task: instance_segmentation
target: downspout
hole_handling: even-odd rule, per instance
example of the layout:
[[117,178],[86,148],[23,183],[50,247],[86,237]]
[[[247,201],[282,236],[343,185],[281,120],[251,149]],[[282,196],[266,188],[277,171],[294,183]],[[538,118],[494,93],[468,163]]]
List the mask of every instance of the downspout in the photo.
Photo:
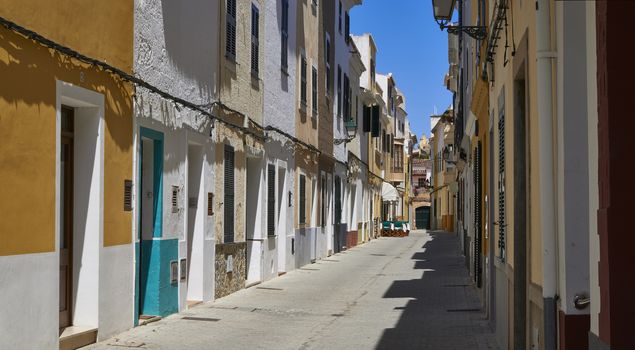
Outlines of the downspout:
[[546,350],[555,350],[557,345],[556,289],[557,281],[557,242],[555,226],[555,208],[553,125],[553,95],[552,91],[553,71],[553,60],[557,54],[552,50],[551,35],[551,27],[550,0],[536,0],[536,36],[537,56],[536,60],[537,74],[537,94],[539,138],[539,160],[541,185],[540,192],[540,211],[543,252],[543,284],[542,288],[543,302],[544,342]]

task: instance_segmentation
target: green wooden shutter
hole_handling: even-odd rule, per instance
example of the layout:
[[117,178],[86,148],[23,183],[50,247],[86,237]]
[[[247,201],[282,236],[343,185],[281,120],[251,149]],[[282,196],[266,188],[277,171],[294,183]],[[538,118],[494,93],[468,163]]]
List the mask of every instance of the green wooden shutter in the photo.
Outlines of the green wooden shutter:
[[323,176],[321,182],[321,226],[324,227],[326,222],[326,180]]
[[224,243],[230,243],[234,241],[234,217],[235,213],[234,208],[234,194],[235,190],[234,175],[234,168],[235,164],[234,159],[234,147],[227,145],[225,145],[224,155],[225,153],[224,176]]
[[306,180],[304,175],[300,175],[299,182],[299,220],[300,224],[304,224],[306,221],[306,211],[305,213],[306,207]]
[[337,71],[337,116],[340,117],[342,113],[342,72],[340,64],[339,66],[338,64]]
[[275,235],[275,209],[276,205],[275,188],[275,166],[272,164],[268,164],[267,185],[267,232],[269,236]]
[[371,136],[374,137],[379,137],[380,135],[380,127],[379,129],[380,121],[380,109],[378,105],[374,105],[376,106],[372,106],[371,121]]
[[350,82],[349,78],[347,74],[344,74],[344,110],[345,108],[344,119],[345,121],[349,121],[351,119],[350,90]]
[[505,261],[506,251],[506,214],[505,191],[505,125],[504,104],[499,115],[498,127],[499,139],[499,162],[498,191],[499,216],[498,221],[499,238],[498,242],[499,254],[499,258],[503,261]]
[[288,0],[282,0],[282,19],[281,42],[281,67],[285,70],[288,66],[288,18],[289,20],[288,11],[289,5]]
[[334,191],[335,201],[335,223],[338,224],[341,222],[341,210],[342,212],[341,203],[341,181],[339,176],[335,176],[335,187]]
[[312,66],[312,109],[314,113],[314,115],[317,115],[318,108],[317,104],[318,88],[318,73],[316,68]]
[[371,107],[369,106],[363,106],[363,132],[370,132],[371,126]]
[[350,38],[350,17],[348,11],[346,11],[345,14],[345,39],[346,43],[348,43]]
[[481,141],[479,141],[474,152],[474,184],[475,188],[474,203],[474,223],[475,227],[474,258],[474,268],[475,274],[474,278],[478,288],[482,287],[482,269],[481,258],[482,242],[481,219],[481,199],[482,195],[481,180]]
[[257,76],[259,72],[259,11],[255,4],[252,4],[252,10],[251,15],[252,20],[251,23],[252,27],[251,55],[251,68],[252,74]]
[[305,105],[307,104],[307,62],[306,58],[302,55],[301,62],[301,103]]
[[236,0],[227,0],[226,3],[226,57],[235,60],[236,58]]

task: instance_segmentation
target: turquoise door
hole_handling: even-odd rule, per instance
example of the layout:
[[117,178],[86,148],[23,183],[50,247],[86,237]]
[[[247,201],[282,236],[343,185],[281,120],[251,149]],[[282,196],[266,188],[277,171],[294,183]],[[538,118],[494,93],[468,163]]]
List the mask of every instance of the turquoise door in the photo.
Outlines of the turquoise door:
[[430,227],[430,207],[424,206],[425,207],[420,207],[415,209],[415,218],[416,228],[419,229],[429,229]]
[[171,262],[178,261],[178,239],[164,239],[163,234],[163,180],[164,138],[163,133],[142,127],[140,131],[138,195],[137,205],[138,211],[138,241],[136,245],[136,278],[135,282],[136,296],[135,324],[138,324],[139,317],[150,316],[164,316],[178,311],[178,285],[173,280],[170,272]]

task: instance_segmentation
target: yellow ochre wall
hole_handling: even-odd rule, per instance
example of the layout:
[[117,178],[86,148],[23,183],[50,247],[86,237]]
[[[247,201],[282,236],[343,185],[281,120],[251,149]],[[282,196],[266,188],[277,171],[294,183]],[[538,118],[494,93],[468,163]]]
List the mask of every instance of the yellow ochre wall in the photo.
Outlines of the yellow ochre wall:
[[[100,93],[105,96],[104,193],[104,246],[131,243],[132,213],[123,211],[123,180],[132,178],[132,87],[109,74],[69,58],[0,26],[0,123],[0,179],[3,189],[0,198],[0,210],[3,218],[0,222],[0,256],[55,251],[56,79]],[[104,61],[126,71],[131,72],[133,56],[133,1],[110,2],[77,0],[54,2],[39,0],[26,0],[22,1],[0,0],[0,16],[39,33],[43,36],[86,55]],[[84,81],[80,82],[80,73],[84,74]],[[117,26],[111,25],[116,18]]]

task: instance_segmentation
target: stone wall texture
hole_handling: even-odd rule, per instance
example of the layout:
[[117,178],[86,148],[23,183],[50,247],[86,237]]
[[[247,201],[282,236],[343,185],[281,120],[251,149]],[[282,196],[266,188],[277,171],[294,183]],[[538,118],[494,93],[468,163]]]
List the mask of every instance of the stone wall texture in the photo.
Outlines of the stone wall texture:
[[[221,298],[244,288],[246,279],[246,242],[239,242],[241,243],[216,244],[215,275],[215,298]],[[233,260],[233,268],[231,272],[227,272],[227,261],[230,255]]]

